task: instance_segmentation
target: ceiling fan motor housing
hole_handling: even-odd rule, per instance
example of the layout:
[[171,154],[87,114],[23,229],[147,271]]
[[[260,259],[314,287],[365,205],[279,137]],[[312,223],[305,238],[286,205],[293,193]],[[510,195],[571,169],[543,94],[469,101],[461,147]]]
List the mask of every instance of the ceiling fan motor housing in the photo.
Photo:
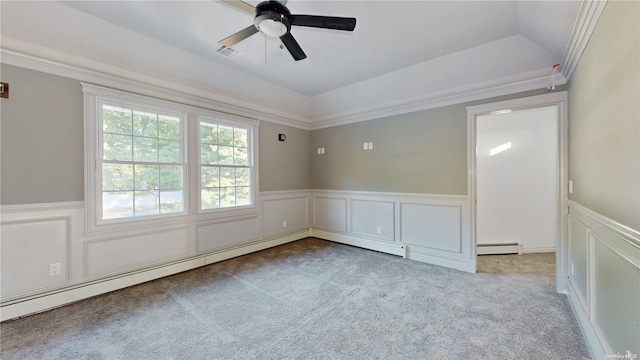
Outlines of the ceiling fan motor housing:
[[289,32],[291,28],[291,24],[287,16],[291,14],[289,10],[283,5],[276,1],[266,1],[256,5],[256,15],[254,21],[254,26],[261,32],[268,36],[275,37],[280,37]]

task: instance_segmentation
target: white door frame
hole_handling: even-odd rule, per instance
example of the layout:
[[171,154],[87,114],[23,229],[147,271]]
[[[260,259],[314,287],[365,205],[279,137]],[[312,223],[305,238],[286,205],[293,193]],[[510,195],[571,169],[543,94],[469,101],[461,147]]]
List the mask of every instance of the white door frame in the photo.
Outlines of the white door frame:
[[471,225],[472,257],[477,257],[477,234],[476,230],[477,222],[476,206],[477,192],[477,157],[476,153],[477,141],[476,127],[477,123],[477,116],[502,113],[506,111],[521,110],[546,106],[557,105],[558,113],[558,189],[557,193],[558,203],[557,215],[556,258],[556,285],[559,292],[566,293],[568,278],[568,244],[567,225],[568,203],[568,126],[567,103],[567,91],[562,91],[542,95],[466,107],[467,111],[467,131],[468,137],[467,146],[468,150],[467,163],[469,204],[471,211]]

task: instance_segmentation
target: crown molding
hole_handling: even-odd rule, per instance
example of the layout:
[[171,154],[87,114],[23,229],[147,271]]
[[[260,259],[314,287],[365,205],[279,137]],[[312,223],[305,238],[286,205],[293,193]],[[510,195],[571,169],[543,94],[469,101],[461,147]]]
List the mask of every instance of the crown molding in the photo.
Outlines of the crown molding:
[[581,56],[585,49],[601,15],[607,3],[607,0],[583,0],[580,7],[565,53],[561,62],[561,72],[568,81],[573,73],[579,61]]
[[[549,83],[550,75],[548,69],[541,69],[535,71],[452,89],[430,93],[420,97],[383,104],[351,112],[339,113],[320,119],[314,119],[311,125],[311,130],[326,128],[354,123],[413,112],[479,100],[521,92],[546,88]],[[562,74],[556,74],[556,86],[567,84],[566,80]]]
[[[313,130],[337,126],[430,109],[548,87],[549,79],[548,69],[543,69],[489,81],[431,93],[420,96],[335,114],[317,119],[296,118],[248,104],[245,106],[229,103],[236,100],[225,98],[221,100],[219,95],[194,88],[179,85],[154,78],[146,81],[128,78],[122,75],[104,72],[52,60],[3,47],[0,47],[0,54],[2,63],[78,80],[84,82],[178,102],[256,120],[264,121],[306,130]],[[556,75],[556,85],[566,84],[566,79],[561,73]]]
[[264,121],[309,130],[310,126],[308,120],[251,104],[246,104],[217,94],[159,79],[147,77],[143,80],[129,78],[122,74],[109,73],[95,70],[88,67],[84,67],[56,61],[1,46],[0,55],[2,63],[69,78],[98,85],[183,103],[190,105],[257,120]]

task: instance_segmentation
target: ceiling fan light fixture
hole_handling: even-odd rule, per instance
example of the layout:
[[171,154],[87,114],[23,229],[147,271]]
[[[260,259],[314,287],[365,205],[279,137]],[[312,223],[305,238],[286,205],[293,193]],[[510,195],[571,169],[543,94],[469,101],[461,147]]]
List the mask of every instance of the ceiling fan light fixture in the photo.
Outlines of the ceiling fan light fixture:
[[281,37],[289,31],[290,27],[286,18],[277,14],[264,14],[256,17],[254,23],[257,29],[261,32],[270,37]]

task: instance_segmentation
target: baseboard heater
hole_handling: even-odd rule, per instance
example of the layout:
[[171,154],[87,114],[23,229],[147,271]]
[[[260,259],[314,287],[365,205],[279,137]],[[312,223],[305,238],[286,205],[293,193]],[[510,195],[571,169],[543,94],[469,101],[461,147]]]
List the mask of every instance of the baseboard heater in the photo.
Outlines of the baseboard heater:
[[485,244],[477,244],[477,255],[485,255],[508,254],[515,254],[522,255],[523,251],[523,245],[518,245],[520,244],[513,242],[515,243],[507,243]]

